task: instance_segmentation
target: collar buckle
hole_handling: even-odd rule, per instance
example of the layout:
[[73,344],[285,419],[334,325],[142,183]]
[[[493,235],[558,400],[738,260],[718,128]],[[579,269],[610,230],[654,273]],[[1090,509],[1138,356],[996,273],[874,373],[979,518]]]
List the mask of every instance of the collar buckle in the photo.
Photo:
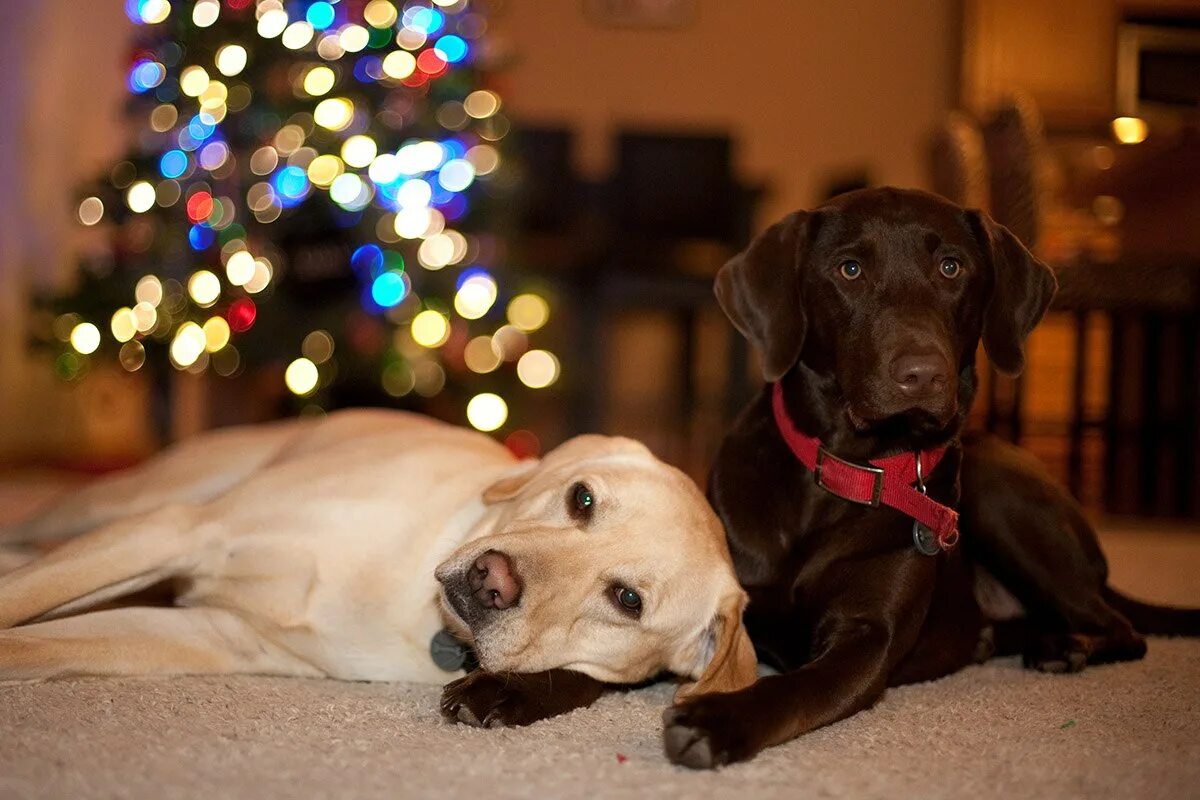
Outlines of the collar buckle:
[[[858,464],[844,460],[831,453],[822,445],[817,448],[817,453],[814,474],[816,485],[836,496],[857,504],[873,507],[880,507],[885,473],[884,468]],[[830,461],[848,471],[871,473],[873,480],[873,484],[870,498],[865,500],[847,495],[826,484],[823,479],[823,470],[826,461]]]

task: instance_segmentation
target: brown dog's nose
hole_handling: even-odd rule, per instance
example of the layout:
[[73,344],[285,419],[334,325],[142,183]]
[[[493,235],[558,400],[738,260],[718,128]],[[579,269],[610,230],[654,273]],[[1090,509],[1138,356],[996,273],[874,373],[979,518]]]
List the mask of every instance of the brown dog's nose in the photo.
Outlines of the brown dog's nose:
[[521,595],[521,586],[509,558],[501,552],[489,551],[478,558],[468,573],[468,581],[475,600],[484,608],[506,609],[516,604]]
[[902,392],[909,396],[923,396],[942,389],[950,378],[950,369],[945,359],[935,351],[925,353],[908,353],[898,356],[891,364],[891,376]]

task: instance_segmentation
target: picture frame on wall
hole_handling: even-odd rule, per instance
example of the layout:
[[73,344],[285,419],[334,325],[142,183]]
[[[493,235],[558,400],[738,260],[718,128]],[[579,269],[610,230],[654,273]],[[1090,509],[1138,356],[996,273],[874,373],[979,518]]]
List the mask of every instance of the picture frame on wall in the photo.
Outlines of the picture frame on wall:
[[583,0],[585,15],[594,24],[606,27],[648,30],[669,30],[685,28],[694,22],[698,13],[698,0]]

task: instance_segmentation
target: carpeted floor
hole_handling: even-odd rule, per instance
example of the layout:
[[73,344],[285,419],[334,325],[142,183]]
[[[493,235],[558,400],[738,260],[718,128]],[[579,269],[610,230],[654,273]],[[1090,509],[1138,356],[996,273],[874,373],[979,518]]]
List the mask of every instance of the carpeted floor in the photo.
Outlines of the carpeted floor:
[[[652,797],[829,798],[1200,797],[1200,641],[1159,639],[1143,662],[1093,668],[1072,677],[1025,672],[1012,660],[997,660],[936,682],[891,691],[876,708],[742,764],[713,773],[694,773],[667,765],[660,751],[660,714],[671,694],[666,686],[607,696],[594,707],[523,729],[482,731],[443,723],[437,714],[437,688],[261,678],[88,680],[0,685],[0,798],[133,798],[438,797]],[[1104,536],[1117,585],[1152,600],[1200,604],[1200,532],[1161,532],[1125,526]]]

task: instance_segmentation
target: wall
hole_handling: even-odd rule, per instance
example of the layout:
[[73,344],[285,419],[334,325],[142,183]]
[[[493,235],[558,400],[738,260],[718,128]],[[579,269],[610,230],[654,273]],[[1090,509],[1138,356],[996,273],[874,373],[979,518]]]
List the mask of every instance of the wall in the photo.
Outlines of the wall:
[[580,167],[591,175],[602,174],[608,163],[608,136],[620,126],[694,126],[734,131],[739,143],[739,169],[746,179],[767,182],[770,191],[760,224],[815,201],[828,174],[867,165],[875,181],[913,186],[926,185],[922,147],[925,136],[957,92],[958,4],[950,0],[854,0],[847,2],[812,0],[698,0],[697,20],[682,30],[651,31],[604,28],[585,17],[582,0],[506,0],[495,16],[494,27],[503,34],[515,61],[504,82],[509,110],[517,118],[539,123],[568,122],[582,133]]

